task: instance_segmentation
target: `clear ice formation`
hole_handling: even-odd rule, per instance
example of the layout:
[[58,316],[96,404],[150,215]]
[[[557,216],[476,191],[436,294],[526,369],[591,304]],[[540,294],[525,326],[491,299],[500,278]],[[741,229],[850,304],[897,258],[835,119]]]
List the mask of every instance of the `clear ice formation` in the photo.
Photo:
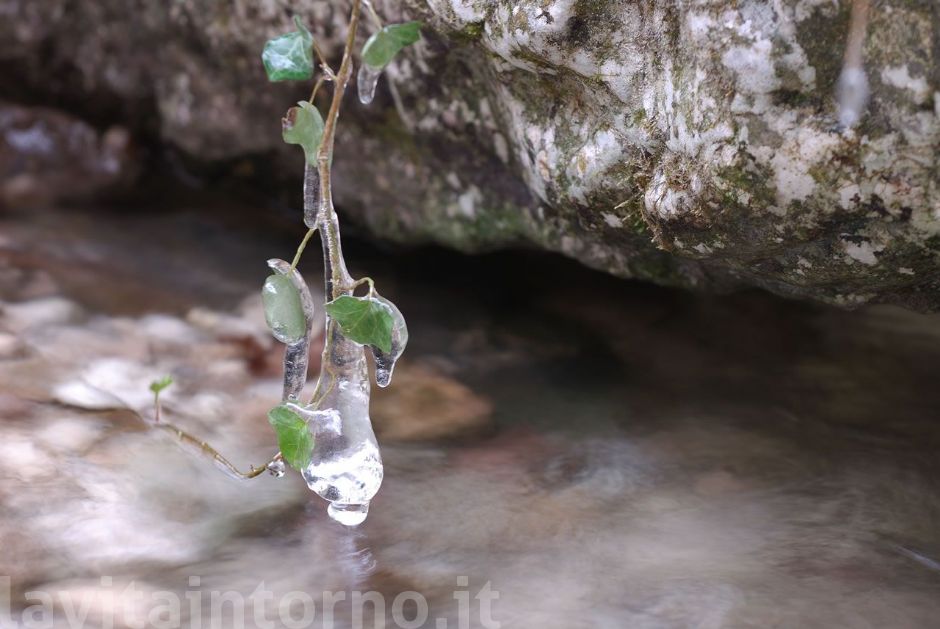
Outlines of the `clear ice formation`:
[[851,128],[859,122],[867,104],[869,96],[869,84],[863,68],[855,66],[846,66],[840,74],[836,87],[836,96],[838,108],[839,124],[846,128]]
[[[365,348],[343,336],[338,325],[327,314],[326,321],[326,335],[319,380],[310,405],[302,406],[288,400],[289,407],[306,420],[314,436],[311,463],[301,472],[309,488],[329,502],[328,515],[336,521],[347,526],[357,526],[367,518],[370,502],[380,488],[384,473],[381,457],[369,415],[370,387]],[[335,299],[342,294],[350,294],[353,283],[343,259],[338,220],[329,194],[314,194],[310,191],[319,181],[314,166],[307,164],[305,171],[305,217],[316,207],[316,226],[320,233],[324,257],[325,293]],[[407,332],[402,321],[400,338],[407,340]]]
[[305,169],[305,174],[303,186],[304,206],[304,223],[306,227],[312,229],[317,227],[317,218],[319,202],[319,173],[315,167],[309,167]]
[[273,336],[281,343],[288,344],[298,341],[303,337],[306,331],[306,317],[302,307],[300,294],[287,276],[276,273],[266,278],[262,291],[262,299],[266,321]]
[[362,347],[342,336],[335,325],[330,325],[330,368],[323,371],[322,395],[310,406],[304,408],[290,403],[290,408],[306,419],[314,435],[314,446],[310,464],[302,471],[304,479],[312,490],[330,503],[328,513],[334,520],[348,526],[360,524],[367,516],[370,502],[380,487],[383,477],[383,465],[369,415],[370,387],[365,355]]
[[266,467],[269,473],[277,478],[281,478],[285,475],[286,467],[284,461],[279,459],[270,462]]
[[305,332],[300,339],[287,344],[284,362],[284,373],[282,401],[297,401],[306,382],[309,356],[309,347],[312,325],[314,318],[314,303],[308,287],[299,272],[295,269],[291,269],[290,264],[283,260],[277,259],[270,259],[267,263],[273,271],[288,278],[297,290],[300,296],[301,305],[305,316]]
[[374,346],[370,346],[375,362],[375,379],[377,385],[384,388],[390,384],[395,364],[405,350],[408,340],[408,331],[404,317],[394,303],[376,294],[376,299],[389,307],[393,317],[391,352],[387,353]]
[[368,104],[372,102],[378,80],[384,68],[376,68],[367,64],[363,63],[360,67],[357,77],[357,85],[359,101],[363,104]]

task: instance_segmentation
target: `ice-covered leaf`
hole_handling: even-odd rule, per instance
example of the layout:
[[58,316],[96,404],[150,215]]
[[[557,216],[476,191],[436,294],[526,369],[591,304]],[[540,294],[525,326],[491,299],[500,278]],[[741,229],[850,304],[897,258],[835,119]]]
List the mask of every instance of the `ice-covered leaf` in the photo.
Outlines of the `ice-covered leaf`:
[[304,337],[306,330],[306,320],[299,292],[287,276],[276,274],[268,277],[263,285],[262,294],[263,307],[267,323],[276,339],[283,343],[289,344],[299,341]]
[[322,138],[324,127],[324,122],[320,113],[315,106],[306,101],[298,101],[299,106],[290,108],[282,120],[282,137],[286,143],[299,145],[303,148],[307,163],[313,167],[317,167],[317,154]]
[[387,352],[375,346],[370,346],[375,362],[375,378],[377,385],[384,388],[390,384],[393,371],[396,363],[404,351],[408,341],[408,332],[405,319],[395,304],[381,296],[375,295],[375,299],[388,306],[392,316],[391,349]]
[[313,38],[311,34],[301,22],[299,18],[295,16],[294,20],[297,30],[267,41],[263,50],[262,59],[269,81],[305,80],[310,79],[313,73]]
[[387,65],[403,47],[419,41],[421,22],[413,21],[405,23],[388,25],[375,33],[367,40],[362,50],[362,61],[364,65],[368,65],[375,69],[380,69]]
[[344,337],[363,345],[373,345],[387,353],[392,350],[392,331],[394,320],[391,308],[377,298],[346,296],[341,296],[325,305],[326,312],[339,324]]
[[314,444],[314,438],[306,421],[285,405],[279,405],[268,412],[268,418],[277,435],[279,449],[283,458],[290,466],[299,471],[303,470],[311,462],[311,455]]
[[150,391],[152,391],[155,395],[159,395],[162,391],[174,383],[172,376],[167,375],[159,379],[152,382],[149,386]]

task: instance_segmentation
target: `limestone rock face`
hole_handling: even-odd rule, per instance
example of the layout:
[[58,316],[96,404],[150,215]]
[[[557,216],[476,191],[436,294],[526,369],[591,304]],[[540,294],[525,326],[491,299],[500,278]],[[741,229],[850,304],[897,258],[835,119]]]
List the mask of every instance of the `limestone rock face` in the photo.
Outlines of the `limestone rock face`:
[[[380,94],[368,109],[350,98],[343,116],[335,165],[337,202],[376,235],[404,243],[432,241],[471,251],[525,242],[564,254],[611,273],[669,284],[720,289],[748,285],[848,306],[882,300],[930,310],[940,308],[940,52],[940,7],[932,0],[884,0],[873,5],[862,55],[872,95],[858,127],[840,128],[833,96],[848,36],[849,0],[547,0],[512,2],[473,0],[387,0],[376,7],[387,21],[424,20],[424,40],[404,52],[380,83]],[[30,96],[57,96],[49,73],[68,77],[68,92],[110,107],[129,120],[155,116],[160,138],[202,160],[270,152],[299,170],[300,157],[279,144],[278,118],[303,90],[267,85],[257,56],[265,39],[289,28],[293,11],[304,16],[329,56],[338,54],[347,5],[309,0],[217,3],[201,0],[143,4],[133,13],[124,2],[12,1],[0,29],[0,64],[10,70],[0,82]]]

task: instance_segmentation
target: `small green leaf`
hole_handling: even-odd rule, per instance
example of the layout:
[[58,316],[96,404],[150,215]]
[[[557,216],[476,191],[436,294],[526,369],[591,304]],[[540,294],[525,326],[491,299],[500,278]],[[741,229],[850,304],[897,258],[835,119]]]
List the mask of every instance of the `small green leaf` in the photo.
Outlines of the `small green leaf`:
[[307,324],[299,292],[287,276],[277,274],[267,277],[262,290],[262,298],[265,317],[268,325],[277,340],[285,344],[293,343],[303,338],[306,333]]
[[324,127],[324,122],[320,113],[312,104],[306,101],[298,101],[299,107],[290,108],[282,121],[282,137],[287,144],[298,144],[303,148],[307,163],[312,166],[317,167],[317,154],[322,138]]
[[380,69],[387,65],[403,47],[418,41],[420,34],[421,22],[414,21],[401,24],[394,24],[386,26],[372,35],[365,44],[361,54],[363,63],[376,69]]
[[174,382],[171,376],[168,375],[152,382],[149,386],[150,391],[152,391],[155,395],[159,395],[163,390],[170,386]]
[[311,34],[301,22],[299,18],[295,16],[294,20],[298,30],[288,33],[267,41],[263,50],[262,59],[269,81],[305,80],[310,79],[313,73],[313,38]]
[[324,305],[326,311],[340,326],[342,332],[347,338],[363,345],[373,345],[387,353],[391,352],[392,340],[393,314],[389,306],[374,298],[364,297],[342,296]]
[[290,466],[299,471],[309,465],[314,444],[314,438],[306,421],[285,405],[279,405],[268,412],[268,418],[277,435],[279,449],[283,458]]

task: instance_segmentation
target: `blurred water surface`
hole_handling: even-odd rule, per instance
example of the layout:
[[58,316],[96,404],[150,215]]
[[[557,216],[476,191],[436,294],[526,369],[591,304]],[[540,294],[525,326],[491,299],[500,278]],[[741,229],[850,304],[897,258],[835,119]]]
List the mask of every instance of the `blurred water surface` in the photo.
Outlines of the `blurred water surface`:
[[[287,592],[308,592],[319,606],[323,592],[379,592],[390,607],[376,620],[366,605],[364,626],[395,626],[390,602],[403,591],[419,592],[429,604],[428,627],[485,626],[477,610],[461,625],[460,606],[487,585],[498,594],[491,615],[505,627],[576,629],[582,627],[936,627],[940,608],[940,318],[880,306],[849,313],[753,293],[705,297],[613,280],[544,255],[506,254],[470,259],[435,251],[388,252],[350,243],[348,255],[355,274],[369,274],[408,317],[412,343],[390,389],[373,400],[373,412],[386,466],[385,480],[365,524],[352,530],[335,524],[297,475],[235,482],[134,415],[150,413],[149,381],[169,372],[177,381],[164,395],[169,419],[207,440],[243,468],[266,461],[275,445],[264,415],[279,396],[279,347],[268,338],[258,303],[267,257],[289,257],[297,235],[201,209],[160,214],[122,215],[66,211],[4,217],[0,227],[0,574],[10,578],[9,608],[22,613],[30,589],[73,594],[91,602],[88,626],[102,626],[110,609],[130,609],[115,626],[153,626],[152,594],[166,590],[186,601],[174,623],[211,626],[214,592],[254,593],[262,584],[274,597],[259,607],[273,620]],[[311,626],[355,627],[358,612],[349,600],[337,604],[331,624],[319,608]],[[315,249],[300,267],[315,286],[320,272]],[[230,607],[222,607],[222,626],[242,626]],[[152,597],[128,602],[128,583]],[[243,626],[269,626],[249,614]]]

